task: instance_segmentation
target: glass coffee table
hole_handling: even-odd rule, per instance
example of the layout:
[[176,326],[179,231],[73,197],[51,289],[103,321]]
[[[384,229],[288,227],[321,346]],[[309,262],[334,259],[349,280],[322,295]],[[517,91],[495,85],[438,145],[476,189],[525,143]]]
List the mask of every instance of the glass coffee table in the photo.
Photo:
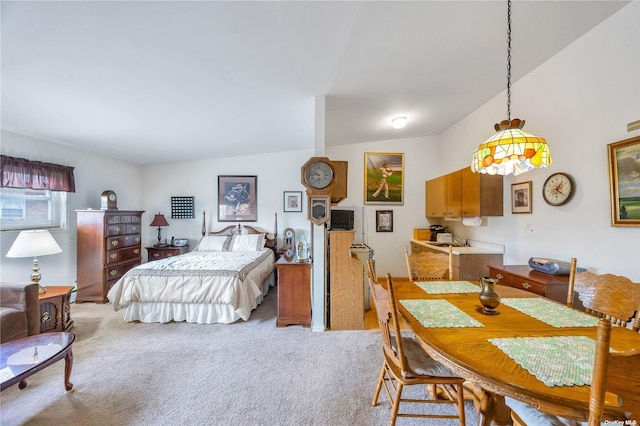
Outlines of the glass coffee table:
[[27,386],[26,378],[60,360],[65,358],[65,369],[64,384],[67,391],[71,390],[73,385],[69,380],[73,364],[72,345],[75,339],[75,335],[67,332],[57,332],[36,335],[0,344],[0,391],[18,383],[21,390]]

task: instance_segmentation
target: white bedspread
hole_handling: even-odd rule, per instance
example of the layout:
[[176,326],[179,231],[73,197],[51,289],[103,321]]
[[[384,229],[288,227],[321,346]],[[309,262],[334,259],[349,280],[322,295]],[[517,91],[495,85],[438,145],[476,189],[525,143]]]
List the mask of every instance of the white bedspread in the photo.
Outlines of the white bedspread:
[[262,296],[262,284],[273,271],[275,263],[275,256],[272,250],[267,249],[260,251],[204,252],[194,252],[142,264],[130,270],[116,282],[107,295],[116,311],[125,308],[132,303],[226,304],[231,305],[240,318],[247,320],[254,306],[254,301]]

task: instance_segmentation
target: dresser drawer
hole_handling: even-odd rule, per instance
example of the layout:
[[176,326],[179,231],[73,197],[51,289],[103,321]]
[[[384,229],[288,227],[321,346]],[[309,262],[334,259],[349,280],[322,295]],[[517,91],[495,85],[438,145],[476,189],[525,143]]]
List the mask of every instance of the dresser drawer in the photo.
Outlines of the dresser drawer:
[[105,252],[106,255],[105,264],[109,265],[122,262],[129,260],[140,260],[141,256],[141,247],[133,247],[127,248],[114,250],[110,250]]
[[124,264],[112,266],[105,268],[105,281],[114,281],[118,279],[123,275],[130,269],[140,264],[140,260],[136,260],[136,261]]
[[514,276],[513,279],[513,287],[518,288],[540,295],[545,296],[546,291],[545,286],[539,283],[529,280]]
[[138,245],[139,245],[141,241],[141,237],[137,233],[132,235],[127,235],[110,237],[106,239],[107,245],[106,250],[111,250]]

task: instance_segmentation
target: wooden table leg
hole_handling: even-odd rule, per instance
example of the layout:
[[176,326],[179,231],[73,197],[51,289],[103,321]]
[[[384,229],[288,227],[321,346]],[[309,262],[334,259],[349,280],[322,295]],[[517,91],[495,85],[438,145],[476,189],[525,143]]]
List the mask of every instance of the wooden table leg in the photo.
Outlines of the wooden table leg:
[[67,391],[69,391],[73,388],[73,384],[69,381],[73,363],[73,356],[71,347],[69,347],[66,354],[65,359],[65,387]]

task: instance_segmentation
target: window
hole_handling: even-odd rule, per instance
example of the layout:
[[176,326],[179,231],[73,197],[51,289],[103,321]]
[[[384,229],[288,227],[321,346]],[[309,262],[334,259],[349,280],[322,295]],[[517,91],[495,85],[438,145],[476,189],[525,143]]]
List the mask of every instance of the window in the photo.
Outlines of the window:
[[61,191],[38,190],[17,188],[0,188],[0,230],[16,230],[42,228],[66,228],[67,208],[67,192]]

